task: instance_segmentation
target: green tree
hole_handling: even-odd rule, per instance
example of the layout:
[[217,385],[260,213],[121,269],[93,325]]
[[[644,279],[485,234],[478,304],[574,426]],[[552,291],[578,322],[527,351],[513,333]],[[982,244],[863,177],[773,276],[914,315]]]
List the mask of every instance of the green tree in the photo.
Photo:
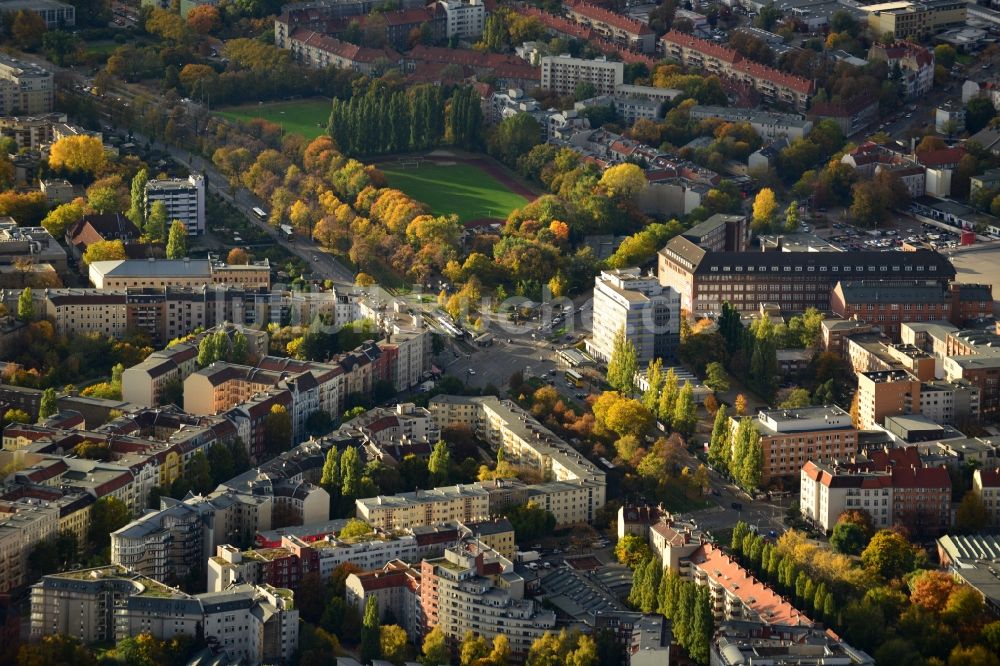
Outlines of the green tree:
[[955,518],[956,527],[961,531],[969,533],[980,532],[989,522],[989,514],[983,499],[974,491],[970,490],[965,494],[956,511]]
[[513,507],[507,510],[507,517],[514,527],[519,540],[532,540],[552,533],[556,525],[555,515],[531,501],[526,504]]
[[797,201],[792,201],[786,210],[785,219],[784,230],[790,233],[798,231],[800,225],[799,212],[799,205]]
[[33,300],[32,289],[26,286],[21,292],[18,299],[17,313],[17,317],[20,321],[27,322],[32,321],[35,316],[35,310]]
[[624,396],[629,396],[635,391],[635,376],[638,369],[637,351],[634,345],[626,336],[625,328],[621,327],[615,335],[610,359],[608,363],[607,380],[612,387]]
[[51,416],[58,411],[57,398],[57,394],[53,388],[48,388],[43,391],[40,401],[39,412],[39,420],[42,420]]
[[286,408],[281,405],[273,405],[265,421],[265,447],[268,453],[273,455],[288,450],[291,446],[292,429],[290,416]]
[[357,498],[360,488],[361,474],[362,468],[359,454],[356,448],[348,445],[342,453],[340,462],[341,496],[352,500]]
[[841,553],[849,555],[859,555],[866,545],[866,536],[862,527],[855,523],[843,521],[836,524],[830,536],[830,543],[834,550]]
[[868,545],[861,554],[862,563],[868,569],[888,580],[896,579],[913,570],[916,556],[913,546],[900,533],[890,530],[880,530],[873,536]]
[[685,382],[678,395],[672,420],[672,428],[686,437],[692,434],[697,423],[696,408],[693,396],[693,388],[689,380]]
[[660,392],[663,386],[662,360],[658,358],[650,361],[647,368],[647,387],[643,394],[642,400],[643,404],[650,412],[656,414],[658,402]]
[[715,467],[724,471],[728,468],[729,428],[729,419],[727,415],[725,406],[721,406],[716,414],[709,445],[708,454],[708,460]]
[[363,663],[368,663],[375,659],[380,658],[380,643],[381,625],[377,598],[373,595],[367,599],[364,610],[359,651],[360,658]]
[[966,130],[971,134],[975,133],[989,125],[989,124],[997,114],[996,110],[991,101],[988,97],[975,97],[970,99],[965,108],[966,116]]
[[187,227],[179,220],[174,220],[170,226],[169,235],[166,247],[166,255],[168,259],[182,259],[188,256],[188,248],[187,244],[188,238],[188,234]]
[[699,664],[705,665],[709,663],[710,647],[714,632],[714,620],[708,588],[703,586],[697,586],[690,633],[687,650],[692,659]]
[[435,445],[428,460],[428,468],[433,485],[438,486],[446,485],[449,481],[451,473],[451,452],[447,443],[440,439]]
[[110,534],[128,523],[131,518],[127,505],[114,496],[106,496],[97,500],[91,508],[91,521],[88,532],[88,539],[91,549],[95,551],[102,551],[110,547]]
[[651,552],[645,540],[638,536],[633,534],[628,534],[618,541],[615,548],[615,553],[619,562],[635,569],[651,556]]
[[337,536],[343,539],[355,539],[366,536],[374,532],[373,528],[368,523],[356,518],[351,518],[340,531]]
[[728,376],[722,363],[716,361],[706,364],[706,370],[705,385],[716,392],[724,392],[729,390],[730,386]]
[[332,497],[340,491],[341,484],[340,471],[340,463],[339,452],[336,446],[332,446],[328,452],[323,466],[320,484]]
[[671,420],[675,410],[676,401],[679,394],[679,380],[673,368],[669,368],[664,377],[663,387],[660,393],[659,401],[657,406],[656,415],[659,420],[665,424],[669,424]]
[[233,334],[230,347],[230,354],[229,358],[230,362],[237,364],[244,364],[248,362],[250,357],[247,337],[242,331],[236,330]]
[[145,234],[150,242],[161,242],[167,239],[167,213],[165,205],[162,201],[155,201],[150,207],[149,213],[146,217],[146,224],[144,230]]
[[136,173],[131,182],[130,201],[130,207],[126,215],[139,229],[144,229],[146,225],[145,214],[145,190],[148,179],[148,172],[144,167]]
[[397,666],[401,666],[406,657],[406,651],[408,639],[405,630],[401,627],[397,625],[387,625],[381,627],[379,637],[379,645],[381,657]]

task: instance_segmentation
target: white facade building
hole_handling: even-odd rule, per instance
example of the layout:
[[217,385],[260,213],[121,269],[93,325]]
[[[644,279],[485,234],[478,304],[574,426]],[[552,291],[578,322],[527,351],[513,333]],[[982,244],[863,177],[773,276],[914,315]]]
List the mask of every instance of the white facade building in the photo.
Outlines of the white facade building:
[[162,201],[166,209],[168,229],[173,220],[179,220],[185,224],[189,235],[199,235],[205,232],[205,184],[204,175],[192,174],[186,179],[149,180],[146,185],[146,213],[148,217],[152,205],[157,201]]
[[473,39],[482,35],[485,23],[486,9],[483,0],[440,0],[438,4],[444,8],[446,16],[446,33],[449,38],[454,37],[461,39]]
[[561,95],[573,94],[577,84],[585,82],[593,84],[598,95],[611,95],[624,81],[624,62],[609,61],[605,58],[589,59],[575,58],[565,54],[557,56],[546,56],[541,59],[541,88],[555,92]]
[[593,335],[586,343],[587,351],[600,360],[606,362],[610,360],[616,335],[624,328],[626,337],[635,345],[640,367],[644,367],[651,359],[672,355],[679,341],[680,323],[680,294],[670,287],[661,286],[656,275],[643,275],[638,267],[604,271],[595,280],[593,315]]

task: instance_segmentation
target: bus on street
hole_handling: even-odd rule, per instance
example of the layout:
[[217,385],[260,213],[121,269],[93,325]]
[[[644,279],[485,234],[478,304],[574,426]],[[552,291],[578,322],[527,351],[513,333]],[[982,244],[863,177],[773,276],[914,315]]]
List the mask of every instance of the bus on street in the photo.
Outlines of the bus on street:
[[259,219],[267,221],[268,214],[262,208],[258,207],[253,207],[252,211]]

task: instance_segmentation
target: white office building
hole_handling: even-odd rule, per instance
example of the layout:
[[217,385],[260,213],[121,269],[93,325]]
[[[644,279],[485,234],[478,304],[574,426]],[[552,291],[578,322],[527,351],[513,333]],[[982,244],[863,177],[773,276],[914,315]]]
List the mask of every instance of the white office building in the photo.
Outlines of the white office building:
[[624,327],[626,337],[636,346],[640,368],[644,367],[651,359],[672,355],[679,341],[680,321],[680,294],[672,288],[661,286],[654,274],[644,275],[638,267],[604,271],[595,280],[593,315],[593,335],[586,343],[587,351],[596,358],[606,362],[610,360],[616,335]]
[[150,180],[146,185],[146,213],[148,217],[152,205],[157,201],[162,201],[166,207],[168,228],[172,220],[179,220],[186,225],[189,235],[201,235],[205,230],[205,184],[204,175],[192,174],[186,179],[174,179]]

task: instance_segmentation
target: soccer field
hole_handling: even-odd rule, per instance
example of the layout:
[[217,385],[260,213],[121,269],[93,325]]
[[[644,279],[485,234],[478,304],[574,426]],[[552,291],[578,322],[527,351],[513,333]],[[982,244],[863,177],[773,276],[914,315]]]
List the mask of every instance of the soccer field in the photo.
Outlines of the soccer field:
[[486,218],[505,219],[513,209],[522,207],[529,202],[526,198],[512,191],[488,173],[474,166],[466,164],[449,165],[422,165],[418,167],[402,168],[394,166],[379,165],[380,170],[386,175],[390,186],[401,190],[418,201],[427,204],[435,215],[457,214],[461,222]]
[[311,140],[321,134],[325,134],[331,107],[330,101],[325,99],[306,99],[286,102],[241,105],[216,111],[218,115],[231,119],[244,121],[259,117],[282,126],[285,132],[298,133]]

